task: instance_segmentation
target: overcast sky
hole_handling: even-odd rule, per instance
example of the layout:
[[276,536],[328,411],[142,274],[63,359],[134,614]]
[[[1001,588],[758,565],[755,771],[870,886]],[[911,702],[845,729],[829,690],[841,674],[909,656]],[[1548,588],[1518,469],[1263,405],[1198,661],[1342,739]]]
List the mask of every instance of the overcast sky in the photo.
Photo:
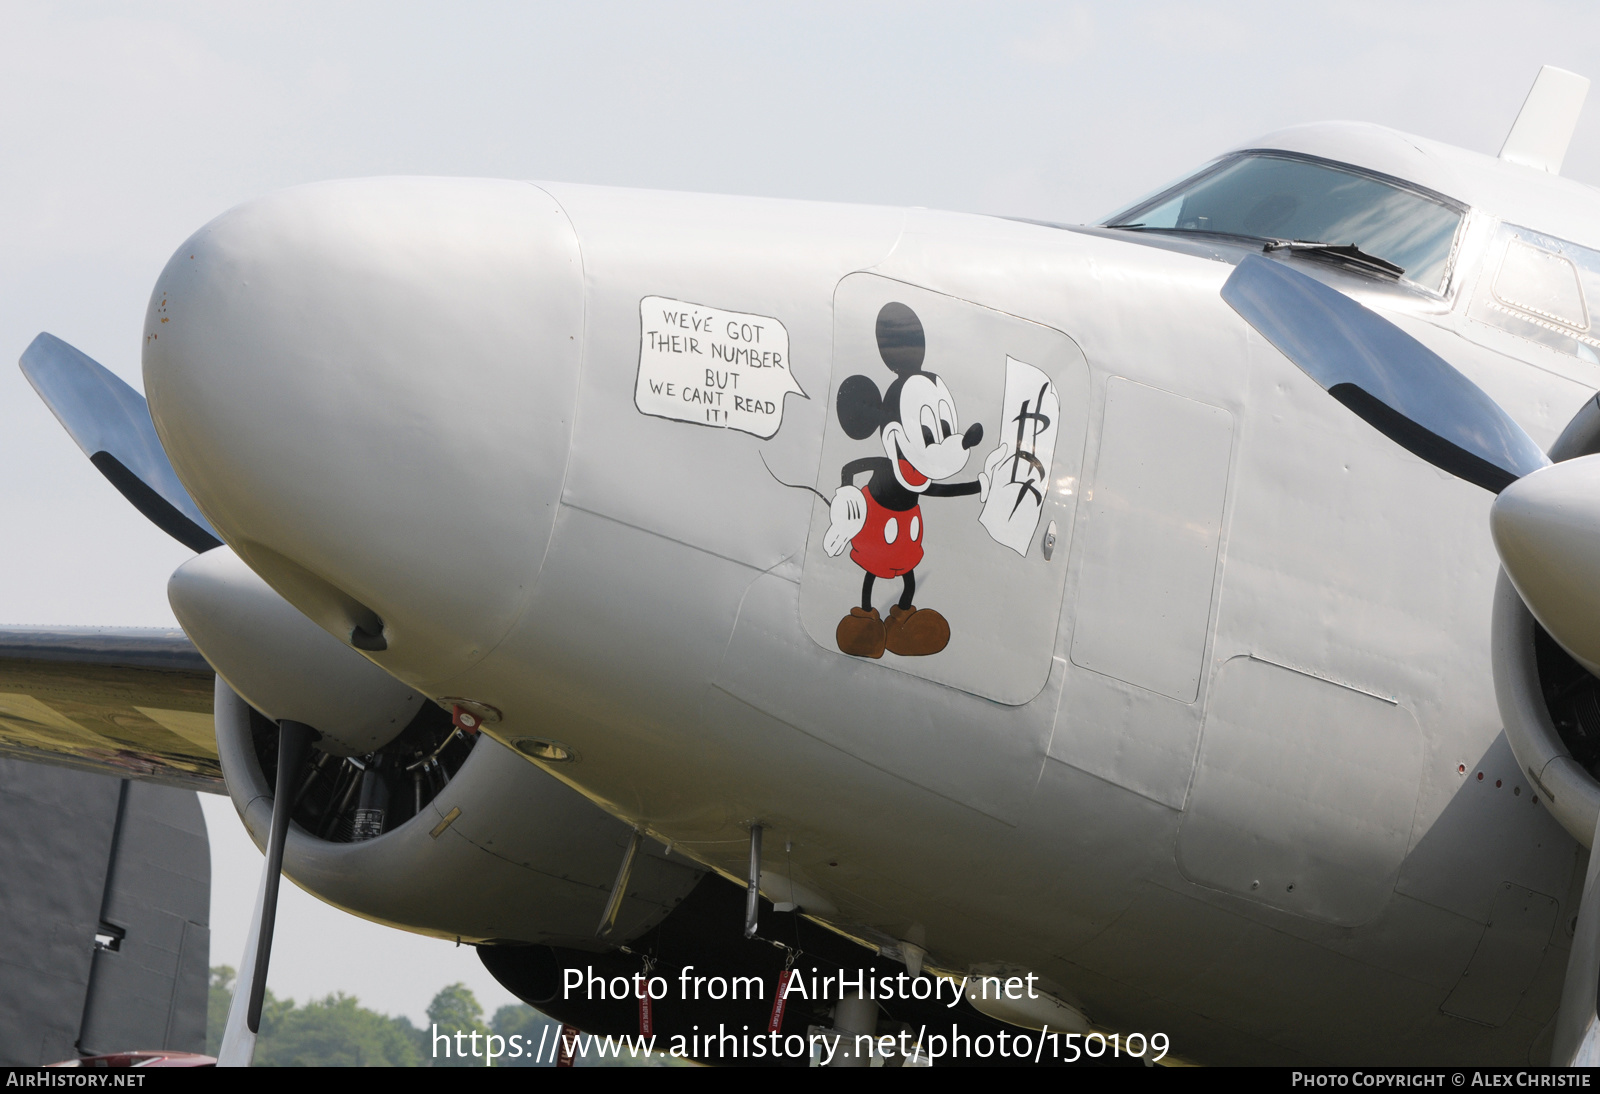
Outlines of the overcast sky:
[[[327,178],[379,174],[477,175],[947,208],[1070,221],[1093,220],[1231,146],[1284,125],[1327,119],[1364,120],[1495,154],[1541,63],[1600,78],[1600,5],[1573,3],[1153,3],[1079,4],[477,3],[39,3],[5,0],[0,26],[0,358],[13,360],[39,330],[51,330],[141,388],[138,351],[147,293],[170,253],[197,227],[234,204],[276,188]],[[164,580],[189,553],[144,522],[83,459],[12,365],[0,365],[0,485],[10,532],[0,539],[0,624],[172,625]],[[429,994],[449,978],[487,984],[470,953],[361,924],[297,893],[286,906],[273,988],[298,997],[340,988],[420,1021]],[[214,962],[235,963],[254,882],[227,808],[207,810],[219,855]],[[1563,173],[1600,184],[1600,101],[1581,122]]]

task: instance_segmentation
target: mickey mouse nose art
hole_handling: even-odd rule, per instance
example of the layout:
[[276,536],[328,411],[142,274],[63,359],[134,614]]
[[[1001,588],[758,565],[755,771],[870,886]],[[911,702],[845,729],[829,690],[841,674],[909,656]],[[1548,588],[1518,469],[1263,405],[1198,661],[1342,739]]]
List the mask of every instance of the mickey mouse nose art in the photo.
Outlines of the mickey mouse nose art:
[[[988,700],[1011,704],[1029,702],[1056,678],[1060,632],[1088,424],[1091,373],[1080,347],[1063,331],[877,271],[856,271],[835,283],[828,392],[822,405],[822,447],[807,489],[814,491],[797,605],[804,631],[832,659],[872,660],[858,669],[881,679],[886,695],[902,685],[901,676],[930,680]],[[1042,544],[1052,528],[1058,535],[1047,555]]]
[[[1009,447],[1003,443],[987,457],[984,470],[971,482],[945,483],[965,468],[970,450],[982,442],[984,428],[978,423],[961,432],[955,398],[942,378],[923,369],[927,337],[918,315],[905,303],[889,302],[880,309],[875,325],[879,357],[895,377],[883,392],[868,375],[851,375],[840,385],[835,407],[842,432],[855,441],[878,435],[884,453],[853,459],[841,468],[841,484],[833,496],[824,547],[829,556],[840,556],[848,544],[852,561],[864,571],[860,606],[851,608],[835,629],[838,649],[853,656],[881,658],[885,651],[904,657],[928,656],[944,650],[951,637],[949,622],[937,610],[915,607],[916,568],[924,556],[925,522],[920,505],[923,497],[954,497],[973,494],[986,501],[995,471],[1006,457]],[[874,585],[878,578],[902,580],[901,596],[885,621],[871,602]],[[870,475],[864,487],[855,484],[862,474]]]

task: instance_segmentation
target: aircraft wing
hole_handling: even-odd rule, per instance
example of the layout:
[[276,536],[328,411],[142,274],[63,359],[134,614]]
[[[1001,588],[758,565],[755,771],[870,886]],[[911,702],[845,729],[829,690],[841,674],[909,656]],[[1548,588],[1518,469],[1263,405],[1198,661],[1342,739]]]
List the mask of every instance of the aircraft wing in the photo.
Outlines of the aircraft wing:
[[0,755],[212,793],[224,793],[212,719],[213,671],[180,630],[113,628],[0,629]]

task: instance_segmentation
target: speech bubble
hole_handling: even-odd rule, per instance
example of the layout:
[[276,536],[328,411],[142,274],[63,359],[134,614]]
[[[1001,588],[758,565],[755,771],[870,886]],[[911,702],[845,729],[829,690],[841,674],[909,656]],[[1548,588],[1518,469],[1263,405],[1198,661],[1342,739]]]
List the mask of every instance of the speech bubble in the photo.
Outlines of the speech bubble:
[[641,337],[635,403],[642,414],[711,427],[737,429],[762,438],[770,438],[781,428],[785,396],[794,393],[809,399],[791,372],[788,333],[776,318],[709,307],[663,297],[647,296],[640,301]]

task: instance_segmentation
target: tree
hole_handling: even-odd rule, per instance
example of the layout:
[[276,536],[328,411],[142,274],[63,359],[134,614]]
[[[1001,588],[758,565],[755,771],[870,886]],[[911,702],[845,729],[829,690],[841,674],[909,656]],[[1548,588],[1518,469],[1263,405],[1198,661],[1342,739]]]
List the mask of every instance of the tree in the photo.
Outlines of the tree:
[[425,1060],[421,1034],[405,1017],[389,1017],[361,1007],[355,997],[337,993],[296,1008],[291,1000],[263,1008],[261,1036],[257,1044],[255,1064],[259,1066],[424,1066]]
[[[538,1066],[533,1055],[539,1048],[544,1027],[549,1026],[542,1066],[551,1066],[559,1023],[526,1004],[501,1006],[486,1026],[482,1007],[465,984],[455,982],[437,993],[427,1009],[431,1029],[418,1030],[407,1018],[387,1016],[361,1006],[356,998],[339,992],[297,1007],[294,1001],[265,993],[254,1059],[255,1066],[433,1066],[466,1067],[488,1065],[485,1037],[491,1032],[509,1041],[512,1035],[520,1035],[524,1055],[497,1059],[496,1066]],[[217,1054],[236,984],[236,970],[227,966],[212,967],[208,996],[207,1053]],[[657,1055],[647,1060],[624,1053],[620,1058],[588,1058],[583,1066],[681,1066],[686,1062]],[[435,1028],[441,1038],[449,1037],[449,1056],[441,1039],[435,1057],[433,1035]],[[457,1054],[456,1032],[462,1033],[466,1055]],[[477,1056],[472,1055],[471,1033],[478,1033]]]
[[[547,1057],[543,1063],[548,1063],[549,1044],[555,1041],[560,1024],[525,1003],[498,1007],[490,1024],[491,1031],[505,1038],[509,1047],[511,1035],[520,1035],[523,1054],[519,1057],[508,1056],[497,1062],[496,1066],[519,1067],[540,1066],[534,1055],[544,1044]],[[550,1027],[547,1034],[543,1028]]]
[[208,994],[207,1030],[205,1053],[214,1057],[218,1054],[234,989],[236,971],[230,966],[211,967]]
[[[432,1066],[443,1067],[488,1066],[485,1038],[490,1031],[483,1021],[483,1009],[469,988],[459,982],[445,987],[436,994],[427,1011],[432,1028],[422,1032],[428,1040]],[[477,1056],[473,1056],[472,1033],[477,1033]],[[449,1047],[435,1040],[436,1035],[449,1037]],[[454,1038],[457,1031],[465,1035],[459,1042]],[[466,1049],[466,1055],[458,1054],[458,1045]]]
[[[268,990],[264,997],[260,1028],[253,1061],[256,1066],[426,1066],[429,1062],[423,1033],[404,1017],[390,1017],[359,1006],[358,999],[339,993],[297,1008],[293,1000],[279,1000]],[[235,986],[235,970],[224,965],[212,968],[208,1001],[207,1052],[214,1056],[219,1048]]]

